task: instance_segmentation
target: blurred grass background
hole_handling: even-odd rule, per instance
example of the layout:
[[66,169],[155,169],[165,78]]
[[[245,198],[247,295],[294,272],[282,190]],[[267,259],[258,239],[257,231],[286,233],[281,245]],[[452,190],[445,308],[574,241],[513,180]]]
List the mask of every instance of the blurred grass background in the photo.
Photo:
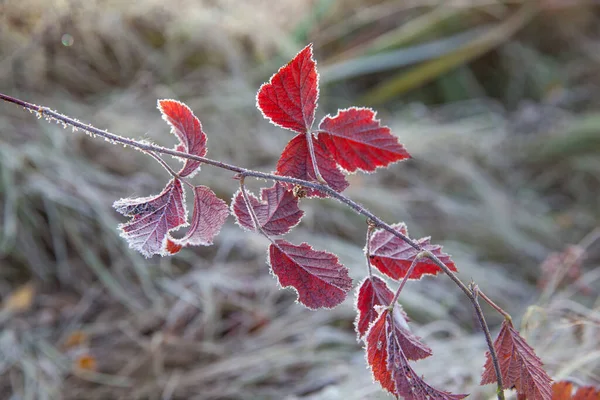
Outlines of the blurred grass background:
[[[351,105],[372,105],[415,158],[373,175],[353,175],[347,194],[390,222],[405,221],[413,237],[429,235],[452,255],[465,281],[473,280],[512,315],[554,378],[600,385],[600,239],[600,8],[594,0],[433,1],[365,0],[260,1],[196,0],[122,2],[107,0],[70,1],[0,0],[0,92],[46,106],[113,132],[170,146],[175,142],[156,109],[156,98],[175,98],[187,103],[201,120],[208,135],[209,157],[270,172],[290,135],[269,125],[254,108],[256,89],[308,42],[313,42],[321,78],[320,116]],[[44,122],[7,103],[0,106],[0,399],[387,399],[365,368],[363,351],[354,334],[352,299],[332,311],[309,311],[294,303],[293,291],[279,290],[265,263],[266,241],[228,223],[212,248],[186,249],[175,257],[146,260],[129,250],[115,228],[121,219],[110,207],[120,197],[158,192],[168,176],[151,158]],[[430,383],[447,390],[472,393],[472,398],[494,398],[494,387],[477,387],[486,348],[467,301],[445,277],[409,283],[399,299],[413,320],[413,328],[434,350],[434,356],[415,365]],[[302,201],[306,216],[288,239],[338,253],[357,283],[364,275],[364,220],[334,201]],[[207,167],[195,178],[228,201],[237,185],[230,174]],[[490,326],[497,329],[501,318],[488,309]]]

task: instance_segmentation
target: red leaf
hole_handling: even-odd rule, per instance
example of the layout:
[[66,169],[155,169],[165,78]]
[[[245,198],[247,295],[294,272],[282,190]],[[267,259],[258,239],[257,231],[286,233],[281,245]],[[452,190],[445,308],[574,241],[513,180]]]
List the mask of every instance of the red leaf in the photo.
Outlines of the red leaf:
[[318,75],[315,62],[312,56],[312,44],[310,44],[301,51],[286,65],[281,68],[271,78],[269,82],[262,85],[257,94],[257,106],[266,118],[275,124],[287,129],[301,133],[309,131],[312,126],[318,97]]
[[[534,351],[512,326],[505,320],[502,324],[500,332],[494,344],[500,366],[504,389],[516,388],[518,394],[524,396],[530,400],[548,400],[552,398],[551,379],[544,370],[541,361],[536,355]],[[491,358],[488,351],[481,382],[482,385],[497,382],[496,375]]]
[[226,202],[217,197],[215,193],[209,188],[205,186],[196,186],[194,189],[194,208],[191,221],[191,225],[184,238],[174,241],[182,246],[197,245],[211,245],[215,236],[219,233],[229,213],[229,208]]
[[573,393],[573,383],[566,381],[560,381],[552,383],[552,400],[600,400],[600,390],[592,386],[585,386],[579,387],[575,393]]
[[348,270],[340,264],[336,255],[322,251],[317,251],[307,244],[295,245],[283,240],[277,240],[269,247],[269,262],[273,272],[277,277],[282,287],[292,286],[298,292],[298,301],[310,309],[325,308],[332,308],[340,304],[346,298],[347,292],[352,288],[352,281],[348,274]]
[[600,400],[600,390],[594,387],[590,386],[586,386],[584,387],[579,387],[574,396],[573,395],[573,400]]
[[359,341],[364,336],[372,322],[377,318],[378,314],[375,309],[375,306],[388,306],[394,297],[394,293],[390,290],[384,280],[376,276],[371,276],[364,279],[357,292],[357,300],[356,304],[357,312],[357,316],[355,322],[355,327]]
[[181,250],[183,246],[182,245],[177,243],[171,238],[167,238],[166,246],[165,248],[167,253],[172,255],[177,253]]
[[[267,189],[263,188],[261,192],[262,203],[254,195],[248,193],[249,200],[258,220],[260,226],[268,235],[282,235],[288,232],[298,224],[304,212],[298,208],[299,200],[281,183],[277,182],[273,187]],[[255,231],[255,225],[244,199],[241,188],[234,196],[231,208],[239,225],[248,230]]]
[[407,359],[412,360],[417,360],[429,357],[432,353],[431,349],[421,341],[422,340],[411,332],[407,322],[403,315],[404,313],[395,306],[392,313],[387,312],[386,319],[388,329],[394,340],[398,342],[402,351]]
[[[200,121],[193,113],[187,105],[175,100],[158,100],[158,107],[162,114],[165,121],[171,125],[173,133],[179,138],[180,142],[175,149],[179,151],[202,157],[206,155],[207,150],[206,145],[206,136],[202,129]],[[198,169],[201,162],[187,159],[183,167],[178,173],[181,177],[192,176]]]
[[[378,268],[381,272],[395,280],[400,280],[405,276],[413,261],[419,252],[401,239],[384,230],[378,230],[372,237],[370,243],[370,258],[371,264]],[[438,274],[441,270],[430,258],[420,258],[408,279],[419,279],[425,274],[430,274],[434,275]],[[451,261],[450,256],[441,251],[442,246],[430,244],[430,238],[426,237],[416,241],[422,248],[428,250],[438,257],[445,264],[453,271],[457,271],[455,264]],[[402,223],[392,226],[399,232],[408,237],[406,226]]]
[[367,362],[372,372],[374,380],[378,381],[381,385],[383,389],[393,394],[397,393],[395,384],[392,378],[391,372],[388,368],[388,347],[387,324],[387,309],[379,314],[379,317],[371,325],[365,336]]
[[112,206],[122,215],[133,217],[128,223],[120,224],[121,235],[128,241],[130,247],[138,251],[148,258],[157,253],[165,256],[167,240],[169,232],[187,224],[186,218],[187,214],[184,203],[184,193],[179,179],[172,179],[159,195],[140,198],[126,198],[116,201]]
[[379,382],[384,389],[397,396],[403,396],[409,399],[423,399],[458,400],[467,395],[455,395],[435,389],[423,381],[412,369],[408,363],[409,359],[420,359],[431,355],[431,350],[406,328],[404,320],[401,313],[395,311],[395,306],[393,312],[379,305],[376,310],[380,313],[377,318],[371,325],[365,337],[367,360],[375,380]]
[[552,400],[571,400],[573,391],[573,383],[566,381],[561,381],[557,382],[554,382],[552,386]]
[[[304,134],[299,134],[290,141],[284,150],[277,164],[276,174],[283,176],[287,176],[319,183],[315,176],[313,164],[308,148],[306,137]],[[331,188],[338,192],[342,192],[349,184],[346,180],[344,174],[340,171],[335,163],[322,146],[319,140],[311,135],[315,152],[315,155],[320,173]],[[323,193],[313,189],[307,188],[307,196],[310,197],[316,196],[321,197],[327,197]]]
[[379,120],[375,119],[375,112],[367,108],[351,108],[339,111],[335,117],[327,116],[320,123],[318,136],[336,162],[344,169],[350,172],[354,172],[358,169],[371,172],[380,167],[385,167],[391,163],[407,159],[410,155],[386,126],[381,126]]
[[439,390],[426,383],[412,368],[409,363],[399,336],[389,329],[387,330],[388,346],[388,357],[387,361],[396,390],[395,394],[401,396],[406,399],[417,400],[458,400],[466,397],[468,394],[452,394],[448,392]]

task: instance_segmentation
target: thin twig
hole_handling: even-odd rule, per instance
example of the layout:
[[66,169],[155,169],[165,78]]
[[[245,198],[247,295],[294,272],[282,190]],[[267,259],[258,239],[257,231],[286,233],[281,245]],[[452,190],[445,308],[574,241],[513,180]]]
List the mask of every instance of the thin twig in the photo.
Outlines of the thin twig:
[[275,245],[277,245],[272,238],[265,232],[260,223],[247,193],[245,185],[245,176],[242,175],[239,180],[240,184],[240,189],[246,206],[253,222],[255,226],[255,230],[260,233],[268,239]]
[[313,135],[308,129],[305,134],[308,148],[312,163],[316,179],[321,183],[327,185],[327,183],[322,176],[318,167],[316,156],[314,148]]
[[370,259],[371,257],[370,248],[370,244],[372,233],[374,232],[375,228],[374,224],[369,220],[367,220],[367,224],[368,226],[366,235],[366,239],[365,252],[368,271],[368,276],[372,278],[372,268]]
[[[487,344],[489,349],[494,349],[494,351],[490,350],[490,354],[494,368],[497,381],[497,395],[499,400],[504,400],[503,380],[497,355],[494,348],[489,328],[485,320],[485,317],[478,301],[478,297],[479,295],[487,301],[489,300],[479,289],[477,285],[471,282],[470,287],[474,297],[474,306],[476,311],[477,317],[484,332]],[[500,307],[496,306],[498,310],[502,310]],[[509,315],[504,312],[503,311],[504,315]],[[509,322],[513,321],[509,318]]]
[[181,176],[172,169],[159,155],[154,152],[147,152],[147,154],[148,154],[154,158],[162,166],[175,178],[182,180],[187,184],[191,186],[193,186],[188,182],[182,179]]
[[390,309],[392,309],[396,303],[402,290],[416,266],[418,262],[418,260],[424,257],[428,257],[429,251],[426,250],[421,252],[415,257],[405,275],[396,292],[394,297],[390,303]]
[[[50,120],[54,120],[102,137],[113,143],[119,143],[146,152],[154,152],[197,161],[223,169],[235,172],[244,177],[252,177],[301,185],[324,193],[342,202],[356,212],[370,219],[376,227],[383,229],[402,240],[419,252],[424,250],[420,245],[392,227],[360,204],[337,192],[327,185],[294,178],[256,171],[203,157],[182,152],[151,144],[144,143],[105,131],[96,128],[44,107],[29,103],[4,94],[0,93],[0,99],[16,104],[38,114],[39,118],[43,117]],[[452,270],[433,254],[429,253],[428,257],[461,289],[471,302],[477,314],[479,321],[486,336],[486,340],[492,359],[496,360],[495,366],[497,375],[501,374],[497,366],[497,356],[491,341],[491,337],[480,307],[474,294],[457,276]],[[504,396],[499,393],[498,398],[502,400]]]
[[476,297],[480,297],[493,308],[499,313],[512,325],[512,318],[510,314],[504,310],[489,298],[485,293],[481,291],[477,285],[473,284],[471,285],[472,289]]

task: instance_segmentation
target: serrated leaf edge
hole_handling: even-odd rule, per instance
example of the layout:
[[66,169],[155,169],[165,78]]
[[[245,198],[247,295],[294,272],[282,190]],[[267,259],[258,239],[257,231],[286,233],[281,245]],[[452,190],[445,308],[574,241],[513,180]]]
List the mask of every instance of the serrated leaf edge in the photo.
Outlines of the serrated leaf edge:
[[255,107],[259,110],[263,117],[273,125],[279,128],[288,130],[292,132],[300,134],[304,134],[306,132],[300,132],[289,128],[283,127],[273,121],[270,117],[265,114],[259,104],[258,96],[265,86],[272,84],[273,78],[278,75],[281,71],[289,65],[308,47],[310,48],[310,58],[314,63],[315,70],[316,74],[316,95],[315,106],[312,117],[313,123],[311,126],[306,128],[307,131],[311,131],[314,124],[316,113],[318,106],[318,102],[320,95],[320,75],[317,68],[317,62],[314,58],[313,43],[309,43],[309,44],[299,51],[284,65],[279,68],[278,71],[271,75],[268,81],[262,84],[256,94],[255,99]]

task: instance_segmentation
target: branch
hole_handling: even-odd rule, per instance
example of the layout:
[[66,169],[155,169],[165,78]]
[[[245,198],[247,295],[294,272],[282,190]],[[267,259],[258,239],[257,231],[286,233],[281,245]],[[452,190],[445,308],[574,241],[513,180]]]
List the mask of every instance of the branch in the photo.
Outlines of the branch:
[[[497,354],[494,347],[492,338],[482,310],[478,301],[478,296],[481,295],[487,301],[492,303],[490,299],[481,292],[476,284],[472,282],[469,286],[474,297],[474,305],[477,317],[483,330],[486,341],[489,349],[493,349],[494,351],[490,350],[490,354],[494,368],[497,381],[497,395],[499,400],[504,400],[504,392],[503,390],[504,386]],[[508,321],[512,324],[511,316],[508,316]],[[506,317],[508,314],[502,310],[502,312]],[[497,305],[497,311],[501,310]]]
[[[101,136],[113,144],[117,143],[150,153],[160,153],[191,160],[199,161],[205,164],[238,173],[239,177],[252,177],[300,185],[323,192],[345,204],[357,213],[368,218],[375,227],[386,230],[420,252],[425,251],[420,245],[392,227],[363,206],[326,185],[299,179],[252,170],[226,163],[170,149],[160,146],[141,142],[108,132],[83,123],[45,107],[40,106],[0,93],[0,99],[21,106],[30,111],[37,113],[38,117],[57,121],[74,128],[81,129],[93,135]],[[480,324],[485,334],[488,347],[500,382],[501,380],[497,357],[482,310],[477,301],[477,295],[464,284],[453,271],[434,255],[428,252],[427,256],[461,289],[471,302],[476,312]],[[504,400],[503,394],[498,393],[498,400]]]
[[371,258],[370,247],[371,238],[374,231],[376,227],[375,226],[372,222],[372,221],[368,219],[367,222],[367,228],[366,239],[365,252],[368,271],[368,276],[372,278],[372,268],[370,258]]

